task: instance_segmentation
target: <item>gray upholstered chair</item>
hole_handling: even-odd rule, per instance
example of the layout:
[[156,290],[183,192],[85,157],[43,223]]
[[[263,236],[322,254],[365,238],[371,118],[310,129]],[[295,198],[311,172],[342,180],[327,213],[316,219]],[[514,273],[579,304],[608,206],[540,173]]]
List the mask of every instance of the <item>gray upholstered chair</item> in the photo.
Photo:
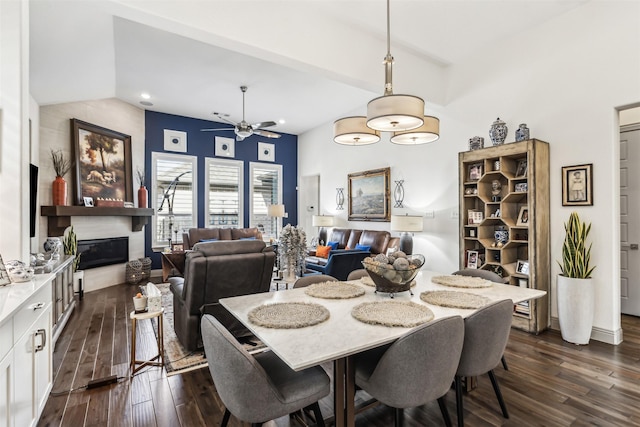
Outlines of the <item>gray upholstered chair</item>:
[[302,277],[296,280],[292,288],[297,288],[306,287],[310,285],[315,283],[319,283],[331,281],[339,281],[335,277],[328,275],[316,274]]
[[353,280],[357,280],[363,277],[369,277],[368,273],[367,273],[366,269],[362,268],[363,269],[358,269],[353,271],[348,275],[347,279],[348,281]]
[[[492,282],[497,283],[505,283],[504,279],[497,274],[491,271],[480,269],[462,269],[464,270],[459,270],[451,274],[457,275],[475,277],[479,277]],[[504,355],[501,358],[501,362],[505,370],[508,370],[508,366]]]
[[502,300],[488,305],[475,312],[464,320],[464,345],[455,377],[455,384],[458,425],[460,427],[464,426],[462,377],[473,377],[488,373],[504,417],[509,418],[507,410],[496,378],[493,372],[494,367],[500,363],[500,359],[504,352],[509,336],[512,320],[513,304],[512,300]]
[[385,405],[395,408],[395,426],[400,427],[403,422],[403,408],[416,407],[437,399],[447,427],[452,424],[443,398],[450,388],[455,374],[464,339],[463,319],[459,316],[453,316],[432,321],[413,329],[390,345],[377,348],[355,355],[355,373],[357,386]]
[[225,411],[221,426],[226,427],[231,414],[243,421],[252,423],[252,426],[261,426],[264,422],[278,418],[304,408],[309,408],[313,410],[318,426],[325,426],[318,401],[330,393],[330,379],[321,367],[314,367],[297,372],[292,370],[272,352],[268,351],[253,355],[249,354],[225,328],[212,315],[203,315],[201,322],[201,327],[205,353],[216,390],[225,406]]

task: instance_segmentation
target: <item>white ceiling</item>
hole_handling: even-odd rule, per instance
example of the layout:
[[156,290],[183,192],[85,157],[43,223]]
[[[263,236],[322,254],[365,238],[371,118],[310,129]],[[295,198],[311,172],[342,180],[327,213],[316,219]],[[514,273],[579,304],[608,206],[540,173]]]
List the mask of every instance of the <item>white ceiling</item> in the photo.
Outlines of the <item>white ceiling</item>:
[[[251,122],[283,119],[287,122],[270,129],[297,135],[355,111],[362,115],[367,101],[382,93],[384,78],[382,59],[386,53],[386,2],[379,0],[340,1],[318,0],[195,1],[91,0],[78,1],[32,0],[30,4],[30,93],[40,105],[115,97],[140,107],[140,93],[147,92],[152,96],[150,110],[210,120],[214,111],[229,114],[233,121],[242,119],[241,84],[249,87],[246,97],[246,120]],[[394,79],[396,90],[421,96],[434,104],[443,103],[447,68],[470,57],[485,46],[539,25],[586,2],[582,0],[508,0],[494,1],[472,0],[393,0],[391,4],[391,50],[396,60]]]

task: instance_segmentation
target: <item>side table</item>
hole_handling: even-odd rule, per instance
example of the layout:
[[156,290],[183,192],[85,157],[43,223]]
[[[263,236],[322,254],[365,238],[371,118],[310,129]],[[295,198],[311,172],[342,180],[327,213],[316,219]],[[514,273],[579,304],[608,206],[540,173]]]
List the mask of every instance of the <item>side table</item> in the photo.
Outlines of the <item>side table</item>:
[[[132,322],[131,340],[131,349],[130,364],[131,376],[141,369],[146,366],[157,366],[164,367],[163,320],[164,307],[162,308],[158,311],[138,313],[134,311],[130,312],[130,318]],[[158,334],[157,339],[158,355],[146,361],[136,360],[136,328],[138,320],[151,319],[158,317]]]

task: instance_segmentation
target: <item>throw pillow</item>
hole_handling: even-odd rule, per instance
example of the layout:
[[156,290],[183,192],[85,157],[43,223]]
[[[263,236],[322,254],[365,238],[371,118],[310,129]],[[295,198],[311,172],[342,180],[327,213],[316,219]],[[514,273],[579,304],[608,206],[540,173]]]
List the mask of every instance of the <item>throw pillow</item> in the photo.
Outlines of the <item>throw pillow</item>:
[[256,240],[256,238],[254,237],[247,237],[243,238],[238,239],[240,240]]
[[328,241],[326,245],[331,247],[333,250],[337,250],[338,248],[339,242],[335,241],[330,241],[329,243]]
[[319,245],[316,249],[316,256],[319,257],[324,258],[328,258],[331,247],[329,246],[323,246]]
[[371,250],[371,246],[369,245],[364,245],[356,244],[355,250],[369,251]]

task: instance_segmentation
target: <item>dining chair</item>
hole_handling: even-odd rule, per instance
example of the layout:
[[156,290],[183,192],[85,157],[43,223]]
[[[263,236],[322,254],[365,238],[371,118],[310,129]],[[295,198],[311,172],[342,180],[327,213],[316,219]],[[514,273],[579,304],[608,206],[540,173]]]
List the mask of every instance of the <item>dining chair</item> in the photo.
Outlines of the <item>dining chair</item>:
[[353,271],[348,275],[347,279],[348,281],[353,280],[357,280],[363,277],[369,277],[368,273],[367,273],[366,269],[362,268],[363,269],[358,269]]
[[[493,272],[488,270],[478,269],[462,269],[451,274],[455,275],[468,276],[473,277],[477,277],[485,279],[495,283],[500,283],[505,284],[504,279],[497,274]],[[508,366],[504,354],[501,358],[501,362],[504,369],[508,371]]]
[[403,425],[404,408],[419,406],[431,401],[437,400],[446,425],[451,427],[451,421],[445,404],[444,397],[450,388],[455,375],[464,340],[464,322],[459,315],[436,320],[416,327],[389,345],[373,349],[354,355],[356,385],[380,402],[395,409],[395,426],[399,427]]
[[455,376],[455,385],[458,427],[464,426],[462,377],[473,377],[488,373],[491,382],[505,419],[509,417],[493,368],[500,363],[500,359],[504,352],[508,340],[512,322],[513,304],[512,300],[502,300],[490,304],[478,310],[464,320],[464,344]]
[[271,351],[261,353],[254,355],[249,354],[225,328],[212,315],[203,315],[201,322],[201,328],[205,354],[213,381],[220,398],[226,407],[221,426],[226,427],[231,414],[240,420],[251,423],[252,427],[260,426],[266,422],[300,410],[310,408],[313,412],[318,426],[325,426],[318,401],[330,393],[330,379],[323,369],[318,366],[295,372]]
[[315,283],[319,283],[331,281],[339,281],[335,277],[328,275],[317,274],[315,275],[305,276],[297,279],[292,288],[297,288],[306,287],[310,285]]

